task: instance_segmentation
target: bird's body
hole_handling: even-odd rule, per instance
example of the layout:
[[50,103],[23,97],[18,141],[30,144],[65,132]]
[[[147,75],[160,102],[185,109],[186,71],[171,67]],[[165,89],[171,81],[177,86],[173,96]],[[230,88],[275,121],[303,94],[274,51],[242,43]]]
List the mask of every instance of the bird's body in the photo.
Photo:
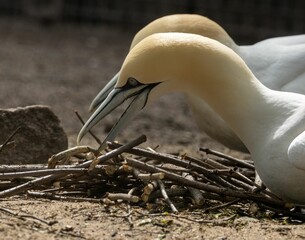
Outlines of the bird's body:
[[[199,15],[191,14],[178,14],[162,17],[152,22],[138,32],[133,39],[130,49],[132,49],[140,42],[147,37],[155,33],[170,32],[180,32],[197,34],[214,39],[234,50],[238,55],[242,57],[257,78],[265,85],[272,89],[277,90],[295,92],[305,94],[305,35],[301,35],[285,37],[273,38],[259,42],[253,45],[245,46],[238,46],[221,26],[207,18]],[[186,93],[186,98],[195,119],[199,127],[211,137],[220,142],[226,146],[239,151],[247,152],[248,150],[228,125],[205,101],[198,97]],[[118,79],[119,73],[113,79],[111,84],[105,87],[101,92],[94,100],[91,105],[91,109],[96,108],[105,98]]]
[[233,51],[219,42],[195,34],[175,33],[161,33],[147,37],[133,48],[127,56],[123,64],[118,81],[114,89],[86,123],[80,132],[78,140],[93,126],[123,101],[132,97],[132,102],[110,134],[112,139],[118,131],[134,113],[134,109],[139,110],[164,94],[175,91],[179,91],[201,99],[205,102],[230,126],[250,152],[256,168],[263,182],[272,192],[289,202],[305,205],[304,185],[305,181],[305,96],[300,94],[275,91],[264,86],[254,75],[243,60]]

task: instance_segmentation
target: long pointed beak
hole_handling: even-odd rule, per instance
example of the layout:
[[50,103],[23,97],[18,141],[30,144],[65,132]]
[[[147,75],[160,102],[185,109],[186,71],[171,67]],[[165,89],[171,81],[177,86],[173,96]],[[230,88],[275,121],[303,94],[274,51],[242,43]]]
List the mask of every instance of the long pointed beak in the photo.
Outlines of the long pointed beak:
[[89,109],[90,112],[92,112],[96,109],[98,108],[98,107],[107,97],[116,84],[119,77],[119,71],[105,86],[96,96],[91,103]]
[[84,125],[80,131],[77,138],[77,143],[79,143],[83,137],[90,129],[111,112],[121,104],[128,98],[134,97],[134,99],[116,124],[112,129],[106,138],[104,142],[113,139],[119,131],[137,111],[144,107],[149,93],[152,88],[147,85],[141,85],[135,88],[123,89],[125,88],[117,88],[112,90],[104,101],[92,115]]
[[131,121],[135,114],[145,107],[146,102],[150,91],[149,87],[148,89],[144,89],[140,94],[134,97],[132,101],[128,107],[124,112],[120,118],[115,124],[110,131],[99,148],[99,152],[100,151],[106,148],[106,143],[109,141],[114,141],[115,138],[120,131]]

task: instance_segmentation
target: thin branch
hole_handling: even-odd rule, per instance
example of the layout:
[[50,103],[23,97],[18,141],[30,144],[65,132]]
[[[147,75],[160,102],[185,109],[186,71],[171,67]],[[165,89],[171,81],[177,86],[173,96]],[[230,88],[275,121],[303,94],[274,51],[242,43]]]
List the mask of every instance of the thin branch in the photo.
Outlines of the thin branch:
[[22,127],[19,127],[15,129],[4,142],[1,146],[0,144],[0,152],[7,146],[12,144],[14,143],[10,142],[17,133],[21,128]]
[[130,195],[131,194],[119,193],[108,193],[104,196],[107,198],[112,201],[120,200],[136,203],[140,201],[138,200],[140,200],[138,196]]
[[43,192],[29,191],[28,190],[27,195],[31,197],[48,199],[53,200],[63,201],[82,202],[101,203],[110,204],[114,204],[113,202],[103,199],[90,198],[78,197],[72,197],[59,195],[48,192]]
[[6,179],[10,179],[26,177],[32,177],[43,176],[51,174],[53,175],[72,174],[87,173],[88,171],[88,169],[84,168],[69,168],[67,169],[46,169],[31,171],[22,172],[12,173],[0,173],[0,180]]
[[[89,133],[95,140],[99,145],[102,145],[102,141],[90,130],[89,129]],[[84,125],[84,122],[82,118],[76,110],[75,113],[78,118],[83,125]]]
[[51,226],[58,222],[58,221],[54,220],[56,221],[47,221],[36,216],[28,214],[20,214],[16,213],[9,209],[1,207],[0,210],[1,211],[7,214],[11,215],[20,219],[29,218],[36,220],[45,224]]
[[236,199],[232,200],[232,201],[221,204],[211,207],[204,209],[205,212],[218,210],[232,205],[240,201],[240,199]]
[[72,156],[82,153],[87,153],[92,152],[96,154],[98,154],[98,152],[97,150],[87,146],[77,146],[70,148],[58,153],[51,156],[48,161],[48,168],[56,168],[54,167],[58,164],[63,164],[67,162]]
[[161,193],[164,199],[170,207],[172,211],[172,212],[177,213],[178,211],[177,209],[170,199],[166,192],[165,187],[162,181],[161,180],[157,180]]
[[254,165],[249,163],[245,161],[240,160],[231,156],[224,154],[214,150],[212,150],[208,148],[200,148],[200,151],[202,151],[206,153],[207,154],[211,154],[215,156],[222,157],[231,161],[241,166],[255,170],[255,169]]
[[[205,200],[200,190],[196,189],[197,188],[188,187],[188,189],[191,195],[195,205],[198,206],[202,206],[205,202]],[[191,175],[187,173],[183,173],[182,176],[186,178],[186,179],[195,180],[192,175]]]

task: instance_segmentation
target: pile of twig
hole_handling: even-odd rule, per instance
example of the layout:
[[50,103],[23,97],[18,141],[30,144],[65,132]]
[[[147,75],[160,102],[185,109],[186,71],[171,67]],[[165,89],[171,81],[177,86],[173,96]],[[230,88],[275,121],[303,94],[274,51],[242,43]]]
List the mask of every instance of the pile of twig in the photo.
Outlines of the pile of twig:
[[199,159],[185,155],[179,156],[161,153],[149,148],[145,149],[137,147],[146,140],[146,136],[142,136],[124,145],[113,143],[108,143],[108,151],[102,155],[95,149],[85,146],[80,146],[69,149],[52,156],[49,160],[48,166],[40,165],[0,166],[0,197],[3,198],[26,192],[28,196],[61,200],[100,202],[111,204],[116,202],[125,201],[148,207],[149,206],[162,207],[169,206],[174,213],[179,209],[191,207],[199,207],[207,210],[212,209],[211,204],[220,202],[223,207],[239,202],[246,203],[253,202],[258,204],[263,209],[268,209],[300,219],[305,218],[301,213],[288,211],[285,207],[285,202],[275,196],[268,190],[256,184],[254,180],[255,176],[254,164],[248,160],[239,160],[208,149],[200,149],[206,153],[206,157]]

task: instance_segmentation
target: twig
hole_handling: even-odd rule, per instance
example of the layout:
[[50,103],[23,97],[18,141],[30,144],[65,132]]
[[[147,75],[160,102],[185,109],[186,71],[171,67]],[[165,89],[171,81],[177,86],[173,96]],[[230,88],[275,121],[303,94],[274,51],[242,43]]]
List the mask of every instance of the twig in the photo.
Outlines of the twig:
[[221,204],[211,207],[204,209],[205,212],[218,210],[232,205],[240,201],[240,199],[236,199],[232,200],[232,201]]
[[206,153],[207,154],[211,154],[216,156],[225,158],[231,161],[240,165],[241,166],[255,170],[255,169],[254,165],[249,163],[245,161],[242,161],[236,158],[230,156],[208,148],[200,148],[200,151],[202,151]]
[[105,198],[107,198],[112,201],[120,200],[136,203],[140,201],[138,200],[140,200],[138,196],[130,195],[131,194],[119,193],[106,193]]
[[171,201],[169,197],[166,192],[165,187],[162,181],[161,180],[157,180],[160,190],[164,199],[170,207],[172,211],[172,212],[177,213],[178,211],[174,204]]
[[48,168],[55,168],[55,167],[58,163],[63,164],[69,159],[76,154],[94,152],[92,153],[98,154],[97,150],[87,146],[78,146],[70,148],[58,153],[51,156],[48,161]]
[[5,144],[0,145],[0,154],[2,150],[6,148],[7,149],[11,148],[15,146],[15,142],[13,141],[9,141],[11,142],[8,142]]
[[[102,145],[102,141],[90,130],[89,129],[89,133],[95,140],[99,145]],[[82,118],[76,110],[75,113],[78,118],[83,125],[84,125],[84,122]]]
[[224,168],[228,168],[228,167],[210,159],[199,159],[186,155],[182,157],[184,158],[182,159],[189,161],[193,163],[195,163],[200,166],[202,166],[208,169],[214,169],[215,167],[218,168],[222,169]]
[[44,192],[28,191],[27,194],[29,196],[37,198],[43,198],[53,200],[63,201],[82,202],[100,203],[111,204],[115,204],[110,201],[103,199],[90,198],[78,197],[71,197],[59,195],[48,192]]
[[48,225],[51,226],[58,222],[58,221],[54,220],[56,221],[47,221],[36,216],[28,214],[20,214],[16,213],[9,209],[1,207],[0,210],[1,211],[7,214],[11,215],[20,219],[29,218],[33,219]]
[[24,165],[0,165],[0,173],[17,172],[27,171],[31,171],[38,170],[47,169],[47,166],[44,164],[28,164]]
[[148,173],[150,174],[139,173],[137,177],[142,180],[145,181],[147,181],[160,180],[164,178],[164,173]]
[[88,169],[84,168],[69,168],[67,169],[46,169],[31,171],[22,172],[12,173],[0,173],[0,180],[7,179],[19,178],[26,177],[31,177],[44,176],[49,174],[56,175],[68,174],[87,173],[88,171]]
[[[200,190],[197,189],[192,187],[188,187],[188,189],[191,195],[195,205],[198,206],[202,206],[205,202],[205,200]],[[187,173],[183,173],[182,176],[186,178],[186,179],[195,180],[192,175],[191,175]]]
[[22,128],[20,127],[19,127],[15,129],[4,142],[1,146],[0,144],[0,152],[8,145],[13,143],[9,141],[17,134],[17,132]]
[[[165,188],[165,190],[168,196],[169,197],[186,196],[186,195],[188,192],[189,191],[185,188]],[[158,198],[163,197],[161,190],[155,190],[157,191],[153,191],[148,197],[149,197],[147,201],[152,201]]]
[[149,182],[148,182],[143,189],[143,194],[141,196],[142,201],[147,202],[150,200],[151,200],[151,195],[152,193],[156,193],[156,191],[154,191],[158,186],[158,184],[156,180],[153,181]]

